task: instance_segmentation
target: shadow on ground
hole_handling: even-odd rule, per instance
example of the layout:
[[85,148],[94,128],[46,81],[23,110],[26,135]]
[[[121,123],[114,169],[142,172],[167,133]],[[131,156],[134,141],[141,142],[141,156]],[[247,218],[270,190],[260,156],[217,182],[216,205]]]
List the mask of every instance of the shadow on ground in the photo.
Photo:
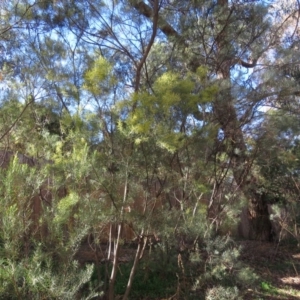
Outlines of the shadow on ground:
[[245,293],[244,299],[256,299],[269,300],[273,299],[290,300],[288,299],[300,300],[300,248],[291,243],[283,242],[279,245],[274,243],[270,243],[254,241],[242,241],[238,243],[241,245],[241,260],[254,269],[256,273],[260,278],[260,283],[255,290],[250,290]]

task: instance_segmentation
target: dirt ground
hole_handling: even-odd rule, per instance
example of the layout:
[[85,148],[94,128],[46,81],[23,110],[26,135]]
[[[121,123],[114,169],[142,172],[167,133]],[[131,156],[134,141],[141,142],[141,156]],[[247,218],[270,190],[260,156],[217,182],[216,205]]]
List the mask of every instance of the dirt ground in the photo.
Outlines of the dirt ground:
[[283,242],[279,245],[274,243],[270,243],[254,241],[243,241],[238,243],[242,246],[241,258],[245,263],[254,269],[257,275],[259,275],[261,281],[257,288],[250,290],[244,295],[244,299],[250,299],[263,300],[280,299],[284,300],[293,299],[300,299],[300,249],[297,245]]

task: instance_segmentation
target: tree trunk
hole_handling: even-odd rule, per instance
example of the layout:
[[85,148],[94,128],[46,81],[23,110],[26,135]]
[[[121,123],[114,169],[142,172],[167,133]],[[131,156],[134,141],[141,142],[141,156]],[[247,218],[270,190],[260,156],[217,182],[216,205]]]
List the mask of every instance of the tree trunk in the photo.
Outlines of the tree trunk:
[[[249,158],[246,154],[246,147],[241,126],[238,121],[233,102],[229,97],[224,97],[223,92],[219,96],[228,101],[215,101],[214,106],[214,112],[223,132],[226,143],[226,152],[230,160],[230,168],[232,169],[234,178],[237,184],[245,196],[248,200],[248,215],[247,213],[249,229],[248,236],[244,236],[245,238],[259,240],[270,240],[271,236],[271,223],[268,210],[266,194],[262,194],[258,193],[258,186],[257,181],[251,170],[251,165]],[[240,221],[245,222],[245,219]]]
[[115,239],[114,237],[114,253],[112,269],[110,278],[109,283],[108,299],[110,300],[114,300],[114,290],[117,273],[118,264],[119,258],[119,249],[121,240],[121,236],[123,227],[123,223],[124,209],[127,199],[128,195],[128,168],[126,171],[126,176],[124,189],[123,196],[123,201],[120,214],[120,219],[118,225],[117,238]]
[[252,193],[252,198],[249,199],[248,210],[249,232],[248,238],[251,239],[265,241],[272,241],[272,226],[269,214],[268,205],[266,199],[266,194],[258,194],[255,190]]
[[112,269],[111,274],[109,281],[109,287],[108,296],[108,300],[114,300],[114,290],[117,273],[118,264],[119,256],[119,248],[121,236],[122,228],[122,223],[118,224],[118,230],[117,237],[118,238],[114,239],[114,253]]
[[224,135],[225,150],[230,160],[230,168],[232,169],[234,178],[237,184],[245,196],[248,200],[248,222],[249,226],[248,239],[263,240],[270,240],[271,236],[271,222],[269,216],[268,208],[266,200],[266,195],[258,193],[257,181],[251,170],[251,166],[248,155],[246,154],[247,148],[245,141],[241,123],[237,114],[233,97],[231,92],[230,69],[235,63],[235,59],[228,51],[230,48],[230,42],[227,36],[227,27],[226,20],[231,13],[228,4],[228,0],[218,0],[218,5],[224,10],[224,14],[218,22],[224,27],[216,40],[218,50],[217,59],[217,77],[227,83],[227,87],[221,90],[217,98],[213,104],[214,115],[219,123]]
[[143,242],[145,243],[148,241],[144,241],[143,237],[142,239],[143,233],[143,229],[141,235],[141,236],[139,239],[138,248],[137,248],[135,257],[133,265],[131,270],[130,275],[124,296],[123,296],[122,300],[127,300],[132,287],[133,281],[138,264],[143,247]]

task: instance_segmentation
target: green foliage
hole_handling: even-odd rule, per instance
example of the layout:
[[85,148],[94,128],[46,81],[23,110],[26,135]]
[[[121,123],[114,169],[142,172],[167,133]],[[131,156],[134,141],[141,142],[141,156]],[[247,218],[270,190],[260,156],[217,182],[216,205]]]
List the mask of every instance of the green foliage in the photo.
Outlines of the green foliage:
[[[166,297],[175,293],[176,291],[176,285],[177,279],[175,275],[176,267],[174,271],[174,262],[170,262],[162,266],[154,257],[149,261],[144,261],[140,264],[136,273],[134,281],[130,298],[133,299],[140,299],[146,295],[152,299]],[[120,295],[124,294],[127,285],[127,281],[131,270],[132,264],[120,264],[120,269],[118,274],[117,281],[115,288],[116,295]],[[155,251],[153,254],[155,255]]]
[[218,300],[216,299],[224,300],[237,299],[235,300],[242,299],[239,295],[238,289],[236,287],[232,287],[226,288],[222,286],[217,286],[212,288],[207,291],[205,299],[208,300]]
[[266,119],[264,125],[264,129],[257,141],[258,147],[265,150],[259,152],[256,159],[256,163],[260,170],[261,182],[260,192],[265,193],[268,203],[272,204],[272,209],[271,218],[276,227],[274,239],[280,240],[292,236],[298,240],[299,214],[298,201],[295,201],[299,192],[299,145],[298,136],[300,132],[299,122],[297,117],[293,115],[283,114],[280,112],[271,112]]
[[[87,266],[83,269],[79,269],[78,265],[75,261],[66,266],[67,265],[60,266],[56,269],[53,268],[54,262],[49,258],[38,248],[29,259],[17,261],[13,261],[9,259],[4,259],[0,261],[0,278],[2,283],[0,289],[0,297],[4,299],[74,299],[79,294],[81,289],[90,279],[93,269],[93,265]],[[97,296],[97,293],[90,291],[90,294],[81,299],[91,299]],[[63,272],[59,270],[60,267],[65,267]]]
[[183,80],[178,73],[168,72],[159,77],[153,85],[153,93],[146,92],[133,95],[131,100],[122,102],[118,105],[121,110],[125,108],[130,109],[130,106],[134,108],[127,118],[125,122],[119,121],[118,126],[119,130],[126,136],[133,137],[136,144],[147,141],[151,138],[155,140],[158,146],[171,152],[174,152],[184,146],[186,134],[183,130],[187,117],[196,111],[198,103],[206,103],[212,101],[217,91],[217,87],[213,85],[203,88],[199,94],[195,93],[196,83],[201,84],[206,70],[200,68],[198,72],[198,77],[189,76]]
[[204,263],[199,262],[203,265],[204,273],[197,276],[192,290],[196,293],[204,289],[206,290],[206,299],[241,299],[241,290],[247,287],[253,286],[257,283],[258,277],[250,268],[242,264],[239,260],[239,254],[240,250],[236,247],[233,241],[228,237],[220,237],[218,236],[214,238],[210,237],[204,240],[207,259]]
[[[299,127],[298,120],[295,116],[289,116],[273,113],[266,119],[264,130],[258,142],[261,147],[265,147],[268,153],[260,153],[257,158],[257,162],[261,168],[262,175],[266,177],[267,180],[272,180],[275,188],[282,184],[283,177],[289,175],[294,176],[297,180],[297,171],[299,167],[298,156],[297,158],[299,148],[297,135],[300,131]],[[289,176],[286,185],[290,179]],[[288,187],[292,187],[289,184]]]
[[73,192],[70,192],[66,197],[61,199],[58,204],[57,207],[57,213],[54,220],[55,222],[60,223],[65,221],[69,218],[72,213],[72,208],[78,203],[79,199],[79,195]]
[[[297,37],[298,23],[293,20],[298,8],[294,4],[278,3],[271,6],[253,1],[241,4],[223,1],[161,1],[156,17],[155,1],[97,1],[50,0],[34,1],[7,1],[1,6],[0,51],[0,150],[15,154],[7,169],[0,173],[0,280],[5,283],[0,288],[0,298],[32,299],[37,298],[68,299],[84,297],[81,290],[95,283],[90,281],[92,266],[79,266],[73,257],[89,233],[92,249],[105,239],[101,235],[105,227],[122,222],[133,228],[135,237],[141,234],[158,236],[157,245],[147,245],[149,253],[155,248],[155,255],[139,263],[131,297],[166,297],[170,286],[177,284],[178,297],[206,294],[207,299],[238,299],[240,291],[256,280],[251,270],[239,263],[239,250],[230,239],[214,235],[220,232],[234,232],[240,209],[250,200],[259,204],[255,208],[275,203],[272,221],[281,220],[283,208],[289,213],[285,227],[299,239],[299,172],[299,88],[296,76],[298,58]],[[122,265],[116,287],[117,293],[123,294],[132,264]],[[282,66],[296,65],[291,72],[277,72]],[[23,156],[28,154],[28,165],[18,163]],[[266,113],[259,106],[270,105],[272,112]],[[120,248],[125,249],[126,239],[121,238]],[[102,281],[98,278],[98,292]],[[183,263],[177,263],[181,255]]]
[[[49,180],[49,175],[60,167],[59,165],[32,167],[20,163],[19,159],[25,159],[21,155],[15,155],[12,160],[7,170],[2,170],[1,174],[0,195],[0,203],[2,208],[0,212],[0,279],[1,283],[0,292],[0,298],[11,299],[73,299],[80,295],[84,299],[91,299],[97,296],[93,286],[88,290],[86,286],[89,282],[94,269],[92,265],[83,268],[73,259],[82,239],[87,234],[88,222],[77,222],[70,225],[70,221],[74,216],[74,206],[80,201],[77,193],[71,193],[63,199],[56,199],[57,190],[61,184],[53,181],[53,187],[48,186],[52,194],[52,202],[51,207],[44,203],[43,211],[37,212],[33,211],[33,201],[43,201],[37,196],[40,187]],[[65,234],[66,224],[68,228],[68,235]],[[75,155],[74,159],[79,158]]]
[[274,295],[278,294],[277,288],[273,286],[273,285],[264,281],[262,282],[261,283],[261,288],[263,291],[268,293],[269,294]]
[[86,71],[84,77],[85,82],[84,84],[84,88],[90,92],[95,95],[100,95],[110,87],[114,82],[114,78],[112,75],[112,67],[108,61],[103,57],[99,56],[94,62],[91,67],[91,68]]

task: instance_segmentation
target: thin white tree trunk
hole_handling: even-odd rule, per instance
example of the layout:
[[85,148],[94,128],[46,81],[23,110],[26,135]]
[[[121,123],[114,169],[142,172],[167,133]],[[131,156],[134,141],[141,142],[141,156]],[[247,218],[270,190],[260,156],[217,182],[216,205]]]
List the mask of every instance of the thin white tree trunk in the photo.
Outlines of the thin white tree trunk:
[[142,233],[141,233],[139,242],[134,261],[129,278],[125,293],[122,299],[123,300],[127,300],[131,289],[134,277],[138,263],[139,262],[141,253],[143,249],[143,238],[144,230],[142,230]]
[[121,237],[123,221],[124,210],[124,206],[125,206],[128,194],[128,175],[126,171],[126,177],[124,190],[123,197],[123,201],[121,209],[120,218],[118,225],[117,237],[118,238],[114,239],[114,252],[113,265],[109,282],[109,288],[108,299],[110,300],[114,300],[114,288],[117,272],[119,253],[119,248]]

